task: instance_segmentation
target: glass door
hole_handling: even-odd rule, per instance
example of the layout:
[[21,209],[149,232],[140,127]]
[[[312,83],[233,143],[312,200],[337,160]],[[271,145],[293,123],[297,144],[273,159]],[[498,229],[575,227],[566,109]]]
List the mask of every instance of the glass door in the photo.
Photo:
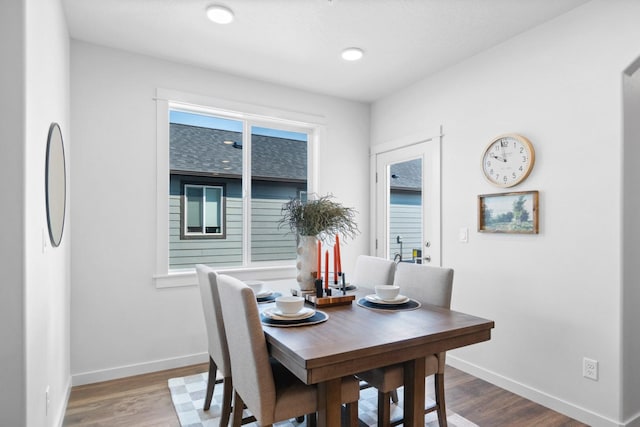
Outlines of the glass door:
[[440,137],[381,152],[376,154],[376,241],[375,245],[376,255],[399,262],[425,263],[440,266]]

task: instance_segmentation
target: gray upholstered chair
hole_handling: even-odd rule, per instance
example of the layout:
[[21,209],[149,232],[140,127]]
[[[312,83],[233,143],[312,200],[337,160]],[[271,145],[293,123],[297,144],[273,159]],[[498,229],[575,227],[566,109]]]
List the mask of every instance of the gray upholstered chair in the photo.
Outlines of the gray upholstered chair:
[[224,326],[219,301],[214,297],[212,288],[216,285],[216,274],[214,270],[207,266],[200,264],[196,266],[208,340],[209,366],[207,389],[203,410],[209,410],[216,382],[216,376],[218,369],[223,377],[223,401],[221,409],[221,425],[227,425],[230,417],[231,409],[232,388],[231,369]]
[[[453,270],[449,268],[434,267],[419,264],[399,263],[396,268],[394,279],[394,284],[400,286],[400,293],[425,304],[429,304],[450,309],[453,281]],[[378,425],[383,427],[400,424],[403,420],[390,421],[390,396],[399,387],[403,385],[403,369],[401,365],[395,365],[365,372],[357,375],[361,380],[378,389]],[[445,352],[426,357],[426,376],[435,375],[435,388],[436,404],[429,408],[425,409],[425,413],[437,411],[439,425],[443,427],[447,425],[444,391],[444,380],[445,358]]]
[[[220,426],[226,426],[230,418],[232,407],[233,383],[227,342],[217,288],[217,272],[206,265],[198,264],[196,268],[201,296],[208,341],[209,365],[207,388],[203,409],[209,411],[216,383],[223,382],[223,400],[221,408]],[[243,424],[255,421],[251,416],[243,420]],[[216,380],[218,370],[224,379]]]
[[394,279],[395,263],[390,260],[378,257],[363,255],[359,255],[356,260],[355,268],[349,281],[351,284],[360,287],[365,287],[373,289],[376,285],[391,285]]
[[[232,366],[235,393],[234,395],[233,426],[238,427],[244,404],[262,427],[270,426],[274,423],[309,413],[310,424],[315,424],[315,414],[317,410],[317,386],[305,384],[284,367],[270,359],[258,308],[254,294],[251,289],[242,282],[232,277],[220,274],[218,278],[218,288],[222,309]],[[343,403],[347,403],[347,410],[351,425],[355,427],[358,423],[357,413],[359,394],[358,382],[353,376],[342,380],[342,389]]]
[[[359,255],[356,260],[355,267],[349,284],[373,289],[378,285],[389,285],[393,283],[396,265],[393,261],[383,258],[365,255]],[[398,404],[398,395],[394,388],[390,395],[393,402]],[[372,386],[364,381],[360,385],[361,389],[366,389]]]

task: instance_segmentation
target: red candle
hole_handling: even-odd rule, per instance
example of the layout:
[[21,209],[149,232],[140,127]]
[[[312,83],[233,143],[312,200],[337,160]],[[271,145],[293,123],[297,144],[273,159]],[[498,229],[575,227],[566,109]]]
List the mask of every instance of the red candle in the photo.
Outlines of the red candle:
[[317,264],[316,279],[321,279],[321,242],[322,241],[318,240],[317,245],[318,245],[317,250]]
[[340,249],[339,236],[340,235],[336,234],[336,242],[337,266],[337,271],[340,273],[342,273],[341,262],[341,256]]
[[325,265],[326,269],[325,280],[325,289],[328,289],[329,285],[329,252],[330,251],[326,250],[325,255]]
[[338,282],[338,262],[337,247],[335,244],[334,247],[334,284],[337,284]]

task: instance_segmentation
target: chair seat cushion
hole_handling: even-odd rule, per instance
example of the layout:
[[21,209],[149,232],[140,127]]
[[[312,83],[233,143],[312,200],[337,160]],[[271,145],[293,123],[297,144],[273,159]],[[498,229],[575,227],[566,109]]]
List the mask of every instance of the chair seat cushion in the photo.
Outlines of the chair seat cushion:
[[[391,366],[373,369],[368,371],[357,374],[357,378],[364,381],[373,387],[384,393],[390,392],[404,385],[403,368],[401,364]],[[439,367],[440,364],[438,355],[431,355],[425,358],[425,375],[429,376],[440,372]],[[444,357],[443,358],[441,371],[444,372]],[[445,353],[440,353],[443,357]]]

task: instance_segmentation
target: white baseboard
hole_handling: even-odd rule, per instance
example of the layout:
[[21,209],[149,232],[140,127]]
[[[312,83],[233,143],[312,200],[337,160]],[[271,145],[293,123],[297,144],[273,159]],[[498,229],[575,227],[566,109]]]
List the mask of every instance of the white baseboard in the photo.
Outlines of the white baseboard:
[[625,427],[640,427],[640,414],[635,414],[635,415],[625,422]]
[[58,421],[54,424],[58,427],[63,427],[64,420],[68,404],[71,391],[72,378],[68,376],[67,382],[65,388],[65,397],[62,406],[62,408],[58,417]]
[[551,395],[488,370],[447,353],[447,363],[453,367],[463,371],[523,397],[593,427],[631,427],[631,424],[626,423],[622,424],[585,408],[580,407]]
[[129,365],[88,372],[72,374],[72,385],[74,386],[94,383],[132,376],[169,369],[182,367],[202,363],[206,363],[210,360],[207,352],[195,354]]

